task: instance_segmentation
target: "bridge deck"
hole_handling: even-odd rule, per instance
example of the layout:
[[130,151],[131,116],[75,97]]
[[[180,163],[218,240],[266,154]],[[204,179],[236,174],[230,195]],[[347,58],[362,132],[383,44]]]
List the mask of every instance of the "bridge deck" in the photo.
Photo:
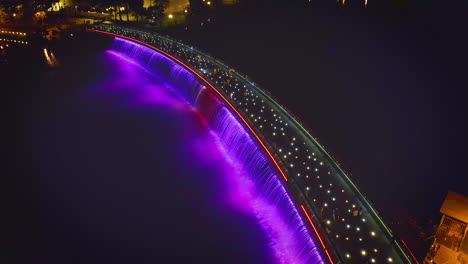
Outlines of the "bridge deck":
[[324,252],[331,255],[330,263],[417,263],[403,243],[396,239],[389,228],[343,168],[291,113],[273,99],[271,95],[238,72],[216,59],[196,49],[165,36],[136,29],[125,28],[111,25],[95,25],[93,29],[128,37],[146,43],[168,54],[192,69],[194,73],[216,89],[220,96],[226,99],[239,117],[252,131],[257,140],[263,145],[285,180],[284,184],[295,201],[298,208],[311,223],[311,229],[323,244]]

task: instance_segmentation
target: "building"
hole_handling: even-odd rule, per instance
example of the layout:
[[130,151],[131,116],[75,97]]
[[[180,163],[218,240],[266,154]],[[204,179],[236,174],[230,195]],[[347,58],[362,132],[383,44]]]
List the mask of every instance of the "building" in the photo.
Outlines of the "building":
[[50,9],[47,11],[58,11],[64,8],[69,7],[74,5],[74,1],[72,0],[59,0],[59,1],[52,3],[52,5]]
[[440,210],[443,215],[437,230],[434,241],[430,248],[428,253],[424,261],[425,264],[433,263],[440,264],[468,264],[468,211],[468,197],[454,192],[448,192]]

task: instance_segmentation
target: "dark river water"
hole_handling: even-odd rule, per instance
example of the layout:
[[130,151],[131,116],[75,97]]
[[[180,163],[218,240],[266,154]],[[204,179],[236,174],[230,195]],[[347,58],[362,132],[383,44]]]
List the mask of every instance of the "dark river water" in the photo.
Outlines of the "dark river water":
[[6,240],[13,250],[17,263],[268,263],[274,263],[268,240],[255,218],[229,204],[225,197],[226,187],[222,177],[232,169],[222,156],[205,152],[206,148],[213,144],[213,137],[198,115],[175,94],[166,89],[164,77],[150,75],[131,62],[105,49],[111,46],[109,40],[82,36],[79,40],[73,39],[46,46],[11,47],[3,54],[2,79],[11,93],[7,98],[8,126],[8,145],[10,180],[7,213],[8,226]]
[[[86,39],[49,46],[60,65],[55,67],[48,66],[42,46],[17,49],[9,48],[0,60],[1,87],[8,117],[5,138],[9,158],[7,174],[16,187],[6,191],[8,229],[4,244],[12,245],[25,264],[41,258],[55,262],[72,262],[80,256],[84,261],[103,260],[111,254],[115,261],[127,262],[123,256],[155,262],[170,255],[175,261],[206,262],[213,259],[223,263],[269,263],[272,259],[265,239],[252,218],[222,206],[213,206],[213,197],[224,190],[216,175],[227,168],[222,163],[200,167],[198,161],[208,158],[202,149],[185,147],[195,142],[210,142],[207,131],[195,116],[178,108],[178,98],[164,92],[164,100],[141,103],[140,98],[123,87],[123,75],[135,69],[104,51],[111,43]],[[348,166],[356,182],[381,213],[394,224],[393,229],[408,241],[420,258],[427,252],[427,245],[421,244],[419,227],[430,219],[436,223],[440,220],[439,209],[448,190],[466,194],[467,129],[466,78],[466,44],[463,24],[435,15],[408,16],[406,21],[392,15],[387,17],[346,15],[337,20],[335,16],[277,9],[269,16],[260,8],[247,14],[215,17],[210,28],[173,31],[173,36],[212,54],[246,74],[277,97],[315,131],[324,144]],[[146,86],[146,77],[128,86]],[[186,254],[175,254],[182,245]],[[228,246],[223,240],[227,235],[231,241]],[[230,219],[233,213],[237,218],[235,225]],[[406,235],[416,236],[414,244]]]
[[[334,1],[252,1],[252,8],[218,14],[218,10],[209,15],[210,22],[185,28],[166,30],[172,36],[211,54],[225,63],[247,75],[261,87],[267,90],[306,124],[323,145],[352,172],[352,178],[398,236],[405,239],[421,260],[427,252],[434,231],[433,224],[439,224],[441,217],[439,210],[449,190],[467,195],[468,178],[466,174],[468,121],[466,62],[468,58],[467,45],[466,1],[456,1],[449,4],[439,1],[370,1],[367,9],[340,6]],[[361,1],[345,1],[351,5]]]

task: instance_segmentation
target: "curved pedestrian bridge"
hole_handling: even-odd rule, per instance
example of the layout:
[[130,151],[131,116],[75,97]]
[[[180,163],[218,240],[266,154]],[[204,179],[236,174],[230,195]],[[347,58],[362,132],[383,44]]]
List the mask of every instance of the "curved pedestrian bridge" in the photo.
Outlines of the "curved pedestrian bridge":
[[[287,219],[288,223],[272,220],[269,226],[283,243],[278,241],[278,252],[295,251],[287,256],[281,256],[285,263],[418,263],[404,242],[395,237],[376,210],[353,182],[349,175],[327,151],[292,114],[271,97],[268,91],[261,88],[243,75],[222,62],[190,46],[165,36],[141,30],[109,25],[94,25],[89,31],[114,37],[114,48],[130,55],[150,68],[165,69],[175,82],[184,82],[187,89],[181,92],[187,100],[205,116],[213,130],[217,132],[227,148],[236,147],[235,151],[249,172],[260,175],[254,186],[262,193],[270,194],[270,202],[274,200],[282,219]],[[295,243],[294,250],[287,246]],[[287,229],[289,233],[280,233]]]

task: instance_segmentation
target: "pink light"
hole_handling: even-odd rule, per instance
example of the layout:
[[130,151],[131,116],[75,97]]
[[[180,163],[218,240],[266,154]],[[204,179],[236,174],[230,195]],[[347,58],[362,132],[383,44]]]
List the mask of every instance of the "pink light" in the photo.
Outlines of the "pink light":
[[405,241],[402,239],[401,240],[402,242],[405,247],[409,252],[411,255],[413,259],[416,263],[420,264],[418,260],[416,258],[413,253],[407,245]]
[[[288,178],[274,157],[265,144],[255,131],[249,124],[243,116],[230,102],[221,92],[206,79],[201,75],[189,66],[175,57],[168,53],[158,48],[146,43],[136,39],[118,34],[99,30],[91,29],[87,29],[87,31],[91,31],[114,36],[133,41],[143,45],[147,47],[157,51],[171,59],[176,62],[205,83],[210,89],[212,91],[231,109],[242,122],[245,127],[249,130],[256,140],[261,146],[270,159],[274,164],[276,168],[280,173],[284,180],[287,182]],[[305,208],[302,204],[301,207],[304,212],[316,235],[318,237],[322,247],[324,250],[331,264],[336,264],[332,259],[328,250],[324,243],[322,238],[318,232],[316,227]]]
[[317,237],[318,237],[321,244],[324,249],[327,256],[330,262],[330,263],[334,264],[334,263],[328,251],[328,250],[325,245],[322,238],[318,232],[315,225],[312,220],[310,216],[304,206],[304,205],[301,204],[301,207],[309,222],[313,228],[314,231]]
[[262,148],[267,154],[270,159],[275,165],[276,168],[287,183],[288,179],[286,175],[277,162],[272,154],[260,138],[255,132],[253,128],[249,125],[247,121],[239,111],[226,99],[224,95],[220,92],[206,79],[197,72],[187,65],[175,57],[164,51],[158,48],[136,39],[129,37],[109,32],[102,31],[93,29],[87,29],[87,31],[92,31],[105,34],[123,38],[139,43],[145,46],[155,50],[163,54],[181,65],[204,82],[213,91],[222,99],[224,103],[228,105],[230,109],[236,113],[237,117],[239,117],[243,123],[249,130],[256,140],[262,147]]

